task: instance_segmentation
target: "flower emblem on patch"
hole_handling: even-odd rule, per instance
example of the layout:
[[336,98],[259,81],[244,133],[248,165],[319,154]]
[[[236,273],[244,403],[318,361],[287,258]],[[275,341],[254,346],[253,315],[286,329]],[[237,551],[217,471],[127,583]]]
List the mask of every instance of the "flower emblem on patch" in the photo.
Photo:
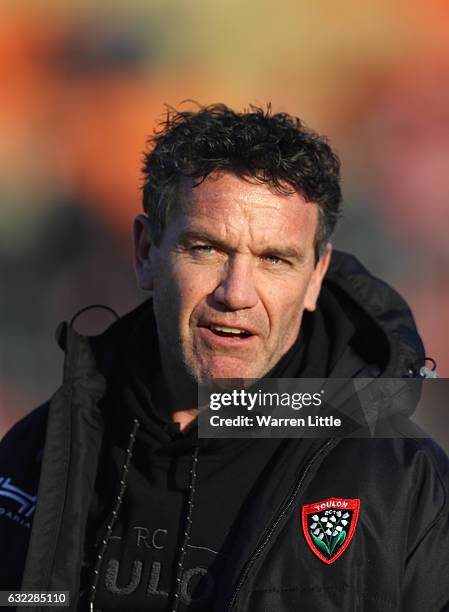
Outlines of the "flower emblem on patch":
[[360,505],[360,499],[329,498],[312,504],[302,506],[302,526],[306,541],[314,554],[326,564],[330,564],[337,560],[348,547],[354,535],[359,515]]

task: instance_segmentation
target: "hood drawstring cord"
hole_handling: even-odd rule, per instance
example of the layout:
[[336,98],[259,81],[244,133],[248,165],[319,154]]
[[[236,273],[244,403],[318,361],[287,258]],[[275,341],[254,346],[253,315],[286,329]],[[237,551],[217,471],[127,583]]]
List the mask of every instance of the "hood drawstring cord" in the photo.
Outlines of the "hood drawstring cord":
[[93,578],[90,590],[90,594],[88,600],[89,608],[89,612],[95,612],[94,607],[94,602],[96,595],[96,591],[101,567],[108,543],[121,506],[126,488],[126,482],[136,436],[138,430],[140,426],[140,422],[134,418],[132,430],[129,436],[128,445],[125,452],[125,460],[121,470],[120,479],[120,487],[119,492],[115,499],[113,508],[107,524],[106,531],[101,541],[101,544],[97,556],[93,572]]
[[72,328],[77,318],[84,313],[92,309],[101,309],[105,310],[109,312],[114,316],[117,321],[121,318],[116,311],[112,308],[106,305],[100,304],[93,304],[83,308],[73,315],[70,321],[70,325]]
[[188,542],[190,538],[192,523],[192,517],[194,505],[193,500],[194,499],[197,476],[197,468],[199,451],[199,447],[197,445],[193,452],[190,473],[189,489],[187,515],[185,529],[177,565],[175,589],[171,611],[172,612],[178,612],[181,593],[182,578],[184,567],[184,563]]

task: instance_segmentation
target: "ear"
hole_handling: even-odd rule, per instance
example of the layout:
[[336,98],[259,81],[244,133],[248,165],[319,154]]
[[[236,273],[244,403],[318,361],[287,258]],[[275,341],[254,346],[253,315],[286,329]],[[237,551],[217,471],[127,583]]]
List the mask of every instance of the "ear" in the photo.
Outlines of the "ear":
[[316,305],[321,288],[322,282],[327,271],[330,263],[332,251],[332,247],[331,243],[327,243],[325,252],[318,261],[314,269],[306,291],[306,294],[304,300],[304,309],[311,312],[316,309]]
[[152,244],[150,237],[149,220],[147,216],[143,214],[138,214],[134,220],[133,227],[134,257],[134,266],[139,287],[144,290],[151,291],[153,288],[153,269],[152,269],[150,252]]

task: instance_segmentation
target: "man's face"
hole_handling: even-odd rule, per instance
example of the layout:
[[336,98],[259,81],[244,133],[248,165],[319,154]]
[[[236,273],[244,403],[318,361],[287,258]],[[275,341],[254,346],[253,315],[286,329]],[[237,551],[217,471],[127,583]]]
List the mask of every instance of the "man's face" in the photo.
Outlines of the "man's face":
[[281,195],[273,193],[267,185],[249,182],[227,173],[209,177],[197,187],[192,187],[193,181],[185,180],[180,190],[178,208],[166,226],[159,247],[151,243],[147,217],[138,215],[135,225],[136,269],[141,288],[153,291],[153,302],[159,340],[162,366],[166,380],[180,382],[187,376],[198,383],[220,378],[260,378],[272,368],[294,343],[299,331],[304,310],[314,310],[323,277],[329,262],[329,252],[314,265],[314,241],[318,220],[317,204],[307,203],[299,194]]

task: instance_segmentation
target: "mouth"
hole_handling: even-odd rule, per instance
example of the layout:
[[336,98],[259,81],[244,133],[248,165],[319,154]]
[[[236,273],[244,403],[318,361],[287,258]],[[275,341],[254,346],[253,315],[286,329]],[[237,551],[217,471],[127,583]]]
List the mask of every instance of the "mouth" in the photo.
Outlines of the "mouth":
[[222,338],[226,338],[238,342],[252,337],[256,334],[246,328],[235,326],[229,326],[214,324],[205,324],[200,326],[201,328],[209,331],[213,336]]

